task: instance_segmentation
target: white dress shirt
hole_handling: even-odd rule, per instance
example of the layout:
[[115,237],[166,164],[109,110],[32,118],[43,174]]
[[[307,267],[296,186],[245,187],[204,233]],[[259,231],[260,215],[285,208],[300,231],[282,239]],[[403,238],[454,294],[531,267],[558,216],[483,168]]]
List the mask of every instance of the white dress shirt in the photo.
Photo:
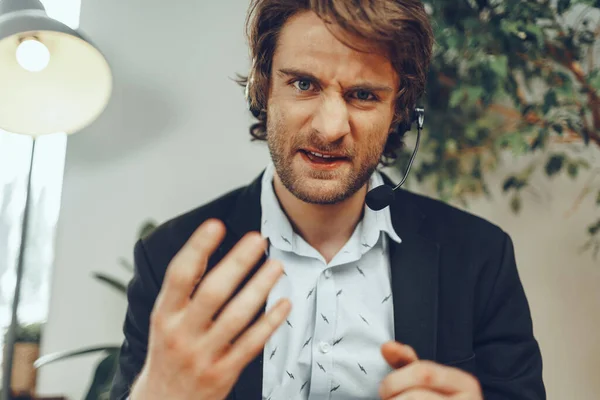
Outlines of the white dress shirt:
[[[383,343],[394,339],[394,320],[388,251],[388,239],[401,243],[392,226],[389,208],[376,212],[365,206],[364,215],[348,241],[329,263],[299,235],[294,232],[290,223],[280,206],[273,188],[274,165],[270,163],[262,178],[261,206],[262,210],[261,233],[269,242],[268,257],[280,260],[284,266],[284,274],[269,294],[267,301],[267,311],[283,296],[291,300],[292,308],[286,323],[280,326],[265,346],[263,357],[263,400],[314,399],[379,399],[378,390],[381,380],[392,370],[382,357],[380,348]],[[376,171],[369,180],[369,190],[384,183],[381,175]]]

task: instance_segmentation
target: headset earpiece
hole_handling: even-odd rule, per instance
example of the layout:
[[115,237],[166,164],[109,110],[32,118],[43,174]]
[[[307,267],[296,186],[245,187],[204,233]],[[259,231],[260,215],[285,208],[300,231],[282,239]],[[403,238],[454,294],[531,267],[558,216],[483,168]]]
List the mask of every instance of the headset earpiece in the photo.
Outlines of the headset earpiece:
[[397,130],[397,134],[402,138],[406,133],[412,129],[412,124],[417,121],[418,129],[422,129],[423,125],[424,113],[424,108],[415,107],[411,115],[409,116],[409,120],[405,120],[398,124]]
[[248,108],[251,113],[254,117],[258,119],[261,113],[261,110],[253,105],[252,103],[252,99],[250,94],[251,84],[253,83],[254,79],[253,80],[253,75],[255,68],[255,62],[252,63],[253,66],[250,71],[251,71],[249,75],[248,76],[246,85],[245,90],[245,94],[246,100],[248,104]]
[[249,110],[254,117],[258,119],[261,113],[261,111],[255,107],[252,106],[251,101],[249,101],[248,107],[249,105]]
[[251,79],[249,76],[246,84],[245,91],[245,96],[248,104],[248,108],[252,115],[256,118],[258,118],[260,114],[260,110],[253,106],[252,104],[252,100],[250,96],[250,85]]

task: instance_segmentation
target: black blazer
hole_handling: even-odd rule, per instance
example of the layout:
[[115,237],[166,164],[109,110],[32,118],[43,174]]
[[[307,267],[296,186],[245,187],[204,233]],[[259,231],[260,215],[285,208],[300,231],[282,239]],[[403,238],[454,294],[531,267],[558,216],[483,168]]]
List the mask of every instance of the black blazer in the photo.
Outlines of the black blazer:
[[[508,399],[515,400],[545,399],[545,390],[542,378],[542,360],[538,344],[533,334],[529,306],[517,271],[512,241],[506,233],[490,223],[436,200],[399,190],[395,201],[390,207],[393,226],[402,240],[401,245],[390,241],[391,279],[393,294],[395,340],[413,346],[421,359],[426,359],[465,370],[475,375],[481,383],[486,400]],[[226,239],[209,260],[209,270],[221,259],[246,232],[260,230],[261,213],[260,200],[262,173],[252,184],[229,193],[199,208],[166,222],[147,238],[138,242],[135,247],[135,274],[128,287],[128,307],[124,324],[124,340],[110,398],[114,400],[126,398],[132,383],[141,370],[146,356],[150,313],[161,286],[169,262],[198,226],[208,218],[219,218],[227,227]],[[245,368],[228,399],[245,400],[260,400],[262,392],[262,353]]]

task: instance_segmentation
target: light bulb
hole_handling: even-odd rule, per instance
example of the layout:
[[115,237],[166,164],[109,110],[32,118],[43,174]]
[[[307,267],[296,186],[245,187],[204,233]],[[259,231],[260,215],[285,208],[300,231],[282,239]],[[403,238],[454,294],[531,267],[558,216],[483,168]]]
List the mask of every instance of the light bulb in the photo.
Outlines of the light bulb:
[[16,51],[16,59],[20,66],[26,70],[32,72],[39,72],[43,70],[48,66],[50,59],[50,53],[47,47],[42,43],[34,38],[30,38],[21,42]]

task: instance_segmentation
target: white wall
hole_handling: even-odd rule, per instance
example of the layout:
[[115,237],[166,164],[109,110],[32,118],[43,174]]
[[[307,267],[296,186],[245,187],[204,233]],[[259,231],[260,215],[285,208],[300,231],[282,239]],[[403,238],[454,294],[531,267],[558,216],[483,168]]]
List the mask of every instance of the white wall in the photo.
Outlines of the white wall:
[[[539,176],[532,183],[541,199],[531,195],[525,196],[524,211],[518,215],[509,212],[508,199],[498,194],[495,202],[475,201],[470,211],[482,216],[501,226],[513,237],[519,271],[531,306],[535,334],[541,346],[544,363],[544,377],[549,399],[597,400],[600,396],[600,285],[600,256],[594,260],[590,252],[581,254],[579,250],[588,238],[585,228],[600,216],[600,211],[594,204],[595,196],[590,194],[573,215],[566,216],[573,206],[589,175],[585,173],[579,181],[573,182],[563,177],[551,182]],[[502,179],[507,173],[520,170],[525,160],[521,160],[505,167],[491,178],[497,183],[496,188],[501,187]],[[596,167],[600,157],[599,149],[589,149],[586,153],[595,155]],[[600,175],[595,181],[600,184]]]
[[[241,91],[230,79],[247,67],[247,50],[243,34],[246,0],[195,1],[121,0],[83,0],[80,26],[106,53],[115,73],[115,94],[105,114],[87,131],[69,139],[62,208],[57,241],[57,254],[49,319],[42,347],[44,353],[90,345],[120,343],[125,300],[91,278],[92,271],[103,271],[123,278],[128,277],[115,261],[122,256],[131,257],[135,234],[141,221],[149,217],[161,221],[201,204],[231,188],[246,183],[259,173],[269,156],[263,144],[250,143],[247,128],[250,122]],[[526,204],[526,213],[518,218],[510,214],[505,201],[479,202],[471,210],[503,226],[514,238],[522,276],[533,310],[536,332],[544,352],[546,382],[551,399],[596,400],[600,387],[600,343],[596,332],[600,327],[600,261],[576,253],[576,247],[584,240],[583,229],[585,216],[597,211],[588,203],[571,219],[565,220],[561,214],[571,205],[577,185],[566,182],[548,186],[554,197],[540,204]],[[41,394],[65,394],[71,399],[81,399],[88,384],[96,357],[85,357],[48,366],[40,371],[39,390]]]

